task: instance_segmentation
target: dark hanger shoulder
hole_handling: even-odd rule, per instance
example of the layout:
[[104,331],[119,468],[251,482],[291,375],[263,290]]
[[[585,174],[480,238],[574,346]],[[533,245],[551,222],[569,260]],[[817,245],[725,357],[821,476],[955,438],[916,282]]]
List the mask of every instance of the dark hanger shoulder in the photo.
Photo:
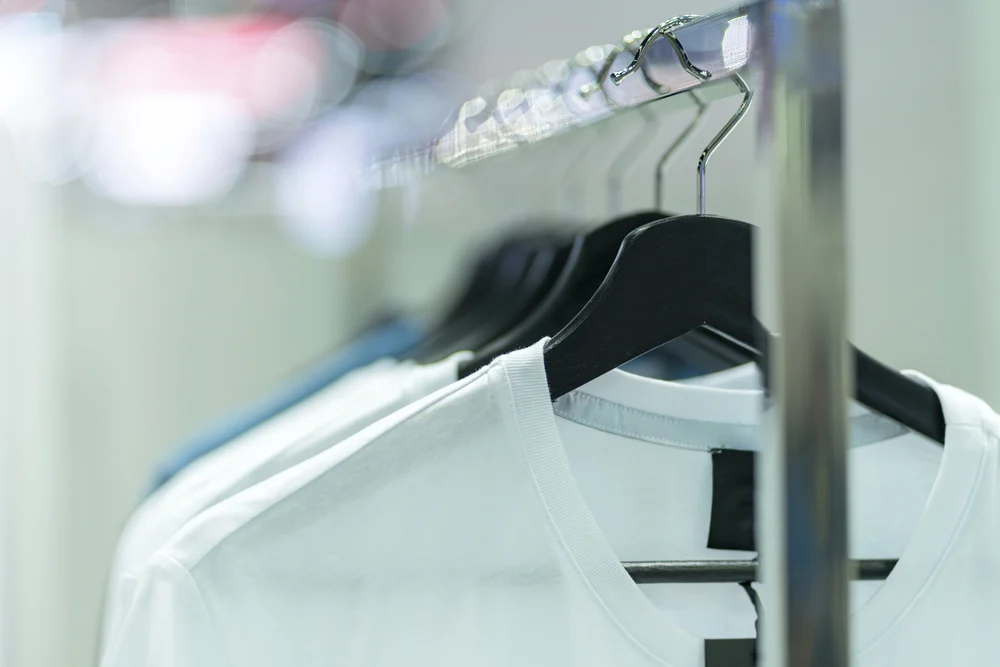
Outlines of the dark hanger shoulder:
[[625,216],[601,227],[570,239],[565,246],[566,258],[561,271],[550,283],[550,288],[542,302],[517,325],[503,332],[492,341],[477,349],[476,357],[460,366],[460,377],[467,377],[496,357],[514,350],[533,344],[545,336],[555,334],[580,311],[600,285],[619,252],[623,240],[629,233],[646,224],[664,218],[665,213],[650,211]]
[[561,257],[558,252],[561,242],[561,236],[545,233],[522,235],[511,238],[483,253],[471,272],[471,277],[447,314],[411,354],[411,358],[424,362],[435,361],[463,348],[466,341],[489,340],[495,331],[501,330],[523,312],[523,303],[536,304],[540,290],[544,287],[549,267]]
[[701,326],[718,326],[728,332],[738,332],[741,342],[752,338],[752,328],[734,313],[752,313],[752,285],[741,277],[749,274],[751,257],[744,256],[743,251],[749,246],[751,231],[744,223],[714,217],[680,216],[640,227],[627,236],[610,271],[583,310],[547,343],[545,355],[550,391],[554,399],[665,343]]
[[[759,359],[766,355],[767,339],[753,313],[753,226],[743,222],[714,216],[679,216],[640,227],[627,236],[612,267],[593,297],[575,318],[547,343],[544,355],[551,396],[554,400],[652,349],[700,327],[758,352]],[[945,425],[939,399],[933,389],[897,372],[854,350],[857,396],[861,403],[938,442],[943,442]]]
[[515,327],[536,308],[546,295],[562,269],[570,254],[570,249],[564,245],[554,245],[538,249],[527,266],[524,274],[517,287],[502,304],[494,304],[492,308],[482,316],[480,325],[472,329],[465,335],[452,342],[448,355],[454,352],[479,349]]

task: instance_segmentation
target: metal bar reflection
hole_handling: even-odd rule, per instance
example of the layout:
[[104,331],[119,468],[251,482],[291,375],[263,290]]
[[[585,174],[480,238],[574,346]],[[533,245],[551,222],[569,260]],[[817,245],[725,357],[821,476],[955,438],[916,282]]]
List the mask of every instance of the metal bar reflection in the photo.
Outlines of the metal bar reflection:
[[777,281],[780,339],[771,363],[778,403],[776,446],[768,449],[762,504],[764,578],[775,597],[765,631],[764,653],[772,667],[846,667],[849,663],[847,525],[847,399],[850,382],[846,340],[845,222],[843,181],[842,30],[838,0],[766,0],[756,40],[764,61],[765,112],[761,124],[763,146],[770,145],[776,224],[773,230],[777,247]]
[[[622,564],[633,580],[639,584],[662,583],[738,583],[759,581],[759,567],[757,561],[751,560],[736,561],[676,561],[626,562]],[[876,581],[886,579],[897,563],[895,559],[851,561],[850,568],[854,579],[860,581]]]
[[[520,132],[473,132],[466,121],[472,116],[492,113],[490,102],[482,98],[468,101],[457,113],[455,121],[434,141],[428,145],[408,148],[394,155],[385,156],[379,165],[385,186],[404,180],[407,175],[420,175],[441,166],[453,168],[466,166],[507,152],[514,147],[534,143],[571,129],[604,120],[620,112],[696,88],[708,102],[742,92],[730,82],[732,74],[742,72],[753,90],[754,82],[747,67],[755,57],[753,35],[763,29],[763,2],[739,4],[706,18],[685,17],[689,22],[679,22],[671,29],[672,39],[661,39],[650,45],[642,64],[645,84],[614,90],[612,105],[588,101],[598,79],[596,70],[590,80],[576,86],[556,87],[549,91],[533,86],[525,90],[519,82],[508,92],[517,99],[527,96],[526,112],[519,122]],[[690,108],[690,103],[681,97],[675,106],[682,109]],[[609,81],[604,88],[614,87]]]

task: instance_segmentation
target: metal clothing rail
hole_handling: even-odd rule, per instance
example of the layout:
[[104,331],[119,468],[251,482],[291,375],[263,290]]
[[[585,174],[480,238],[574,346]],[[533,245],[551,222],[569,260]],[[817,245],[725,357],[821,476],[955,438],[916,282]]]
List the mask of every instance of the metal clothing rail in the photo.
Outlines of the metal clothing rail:
[[[777,281],[771,291],[779,308],[777,344],[771,349],[776,444],[766,449],[759,493],[763,580],[769,587],[769,621],[764,626],[764,656],[769,667],[847,667],[849,660],[847,601],[848,581],[846,491],[847,400],[850,377],[847,361],[842,92],[843,88],[841,19],[838,0],[757,0],[705,17],[680,17],[644,51],[640,76],[620,78],[621,87],[602,76],[628,64],[645,32],[628,35],[619,52],[611,46],[590,48],[573,58],[517,75],[509,84],[464,104],[438,139],[379,163],[383,185],[407,172],[462,167],[603,119],[666,97],[685,100],[694,89],[703,100],[740,92],[731,82],[737,72],[765,97],[759,131],[759,149],[770,157],[772,224],[761,225],[777,249]],[[732,566],[733,576],[746,577],[746,564],[677,566],[633,563],[637,576],[674,576],[663,569],[680,568],[678,576],[694,576],[694,570]]]
[[[752,87],[756,71],[748,67],[755,58],[753,33],[764,15],[762,2],[741,5],[705,17],[689,17],[670,31],[702,76],[697,76],[683,66],[671,40],[659,40],[649,46],[642,65],[643,77],[629,77],[616,86],[604,65],[615,44],[590,47],[569,60],[550,62],[535,70],[518,73],[502,85],[462,104],[439,137],[427,144],[408,148],[383,158],[378,165],[384,185],[393,185],[414,174],[421,176],[440,167],[458,168],[612,117],[617,113],[672,96],[678,108],[692,107],[692,101],[682,93],[695,89],[704,100],[711,101],[743,93],[731,80],[733,73],[741,73]],[[624,37],[622,44],[634,47],[650,31],[637,31]],[[622,69],[634,56],[627,47],[613,63],[614,69]],[[595,83],[600,83],[597,95],[592,92]]]
[[761,53],[765,104],[759,127],[759,147],[769,151],[774,190],[771,235],[777,251],[777,284],[772,289],[779,312],[780,342],[771,362],[778,398],[776,445],[765,452],[763,488],[757,489],[762,511],[764,579],[773,590],[769,621],[764,628],[764,652],[768,664],[778,667],[846,667],[849,663],[847,524],[847,395],[851,383],[846,340],[846,236],[843,164],[843,38],[839,0],[764,0],[753,49]]

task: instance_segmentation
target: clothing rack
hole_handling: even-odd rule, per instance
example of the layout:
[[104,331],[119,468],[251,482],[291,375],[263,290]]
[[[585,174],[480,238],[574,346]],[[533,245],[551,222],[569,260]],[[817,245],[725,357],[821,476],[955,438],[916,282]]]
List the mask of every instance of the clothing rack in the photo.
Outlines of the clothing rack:
[[[382,185],[392,185],[439,169],[463,167],[606,119],[622,111],[670,98],[665,104],[702,103],[742,92],[732,81],[743,81],[764,95],[758,133],[759,151],[770,156],[772,187],[769,225],[761,225],[777,259],[777,281],[769,290],[778,306],[779,336],[770,356],[775,443],[765,451],[759,499],[764,579],[769,587],[768,622],[764,627],[764,654],[771,667],[847,667],[849,660],[847,593],[851,565],[847,558],[846,474],[848,389],[851,381],[846,353],[845,224],[843,181],[842,39],[839,0],[757,0],[704,17],[685,16],[660,25],[641,48],[645,32],[632,33],[618,46],[592,47],[572,58],[516,75],[508,83],[463,104],[444,133],[432,142],[392,155],[377,166]],[[716,579],[722,568],[736,581],[756,580],[757,566],[752,562],[626,564],[636,581],[695,580],[710,569]],[[892,561],[870,561],[854,568],[862,578],[877,578],[891,571]],[[643,54],[639,76],[606,75],[633,59],[632,47]]]
[[777,284],[772,291],[778,298],[780,340],[771,362],[778,402],[776,445],[765,452],[762,499],[764,578],[774,590],[770,620],[765,629],[764,650],[770,664],[817,667],[845,667],[849,664],[847,524],[847,415],[850,380],[846,327],[846,236],[843,164],[843,35],[839,0],[764,0],[755,42],[761,46],[765,108],[759,127],[759,147],[770,149],[774,221],[772,239],[777,251]]
[[[600,70],[616,45],[593,46],[564,61],[553,61],[533,70],[519,72],[502,84],[490,86],[477,97],[460,106],[443,133],[427,144],[408,147],[384,158],[378,165],[384,185],[398,184],[403,175],[424,175],[440,168],[459,168],[608,119],[617,114],[658,100],[657,109],[665,105],[678,109],[694,107],[691,97],[679,94],[697,89],[698,98],[708,103],[742,93],[731,79],[738,72],[752,88],[760,73],[749,65],[762,60],[752,35],[763,19],[763,1],[736,6],[705,17],[685,16],[671,32],[701,76],[683,67],[670,40],[651,41],[642,63],[642,77],[626,77],[617,86],[609,70],[626,66],[634,55],[627,49],[619,51],[611,66]],[[621,43],[634,48],[649,30],[627,34]]]

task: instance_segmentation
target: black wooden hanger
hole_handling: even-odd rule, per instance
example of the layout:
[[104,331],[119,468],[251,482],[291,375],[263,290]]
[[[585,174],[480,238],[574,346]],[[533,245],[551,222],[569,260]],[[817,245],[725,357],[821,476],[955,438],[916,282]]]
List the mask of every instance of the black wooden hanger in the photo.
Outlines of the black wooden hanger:
[[[477,348],[474,358],[460,366],[459,376],[465,378],[486,365],[496,357],[530,345],[561,330],[582,310],[605,278],[626,236],[640,226],[672,216],[662,209],[663,175],[670,160],[691,136],[703,118],[707,105],[696,92],[687,93],[693,101],[697,114],[660,157],[655,170],[654,209],[617,218],[611,222],[574,238],[564,268],[547,296],[531,314],[516,327],[482,348]],[[709,366],[709,359],[720,360],[709,370],[720,370],[750,360],[743,352],[734,353],[731,346],[717,343],[714,339],[699,340],[692,336],[676,342],[671,351],[674,355],[698,358],[703,369]],[[656,122],[656,117],[641,110],[645,126],[611,162],[608,172],[608,197],[615,208],[626,170],[634,161],[636,151],[648,144],[648,131]],[[612,49],[594,83],[584,87],[584,94],[601,90],[616,57],[625,50],[624,42]]]
[[505,264],[510,268],[514,262],[522,263],[527,261],[527,250],[521,242],[506,240],[503,244],[488,248],[475,260],[462,290],[437,324],[429,330],[423,341],[412,352],[413,358],[424,359],[435,354],[442,347],[468,329],[470,320],[485,301],[492,301],[495,297],[496,293],[513,282],[513,278],[502,279],[503,273],[501,267]]
[[[764,369],[768,340],[753,313],[753,227],[746,223],[716,216],[687,215],[649,224],[628,235],[608,276],[581,313],[546,344],[544,355],[550,393],[554,400],[666,342],[703,326],[756,351]],[[854,348],[856,396],[861,403],[938,442],[944,443],[945,425],[941,403],[934,390],[881,364]]]
[[[584,308],[605,279],[627,235],[646,224],[667,218],[670,214],[648,211],[623,217],[599,228],[577,236],[562,250],[565,254],[559,275],[550,281],[550,291],[526,317],[515,320],[513,328],[499,329],[503,334],[479,348],[470,342],[468,346],[452,348],[477,350],[474,358],[459,365],[459,377],[464,378],[477,371],[498,356],[529,346],[544,337],[558,333]],[[697,331],[674,341],[668,346],[672,355],[687,358],[696,366],[709,372],[724,369],[753,360],[753,355],[742,347],[704,332]]]
[[546,296],[557,277],[561,273],[570,253],[570,247],[561,235],[533,241],[534,252],[522,276],[511,293],[505,298],[498,299],[491,304],[483,304],[484,308],[478,314],[478,325],[451,343],[444,356],[459,351],[479,349],[505,332],[509,331],[536,309]]
[[460,365],[459,376],[466,377],[486,365],[495,357],[519,348],[528,346],[564,327],[584,306],[600,285],[612,265],[624,238],[631,232],[644,225],[663,218],[662,213],[646,212],[627,216],[593,231],[575,236],[564,249],[566,256],[561,272],[550,284],[550,290],[542,301],[518,324],[510,328],[481,348],[465,348],[478,350],[474,358]]
[[548,232],[533,232],[532,234],[520,233],[488,250],[477,261],[465,287],[440,323],[411,354],[411,358],[426,362],[436,361],[454,352],[485,344],[513,326],[516,322],[537,305],[560,270],[567,256],[562,235]]
[[[646,225],[629,234],[604,282],[581,312],[546,344],[544,355],[551,398],[556,399],[664,343],[703,327],[757,353],[757,361],[766,373],[767,361],[762,358],[770,344],[770,337],[755,318],[753,306],[753,226],[740,221],[705,215],[707,161],[749,110],[754,95],[738,72],[730,77],[744,94],[743,103],[701,154],[698,165],[698,215],[680,216]],[[889,368],[854,348],[856,397],[863,404],[936,441],[944,443],[945,425],[941,403],[934,390]],[[647,47],[661,36],[669,40],[686,72],[704,80],[705,74],[692,64],[670,30],[673,22],[666,22],[645,37],[629,67],[610,76],[616,83],[640,68]]]

